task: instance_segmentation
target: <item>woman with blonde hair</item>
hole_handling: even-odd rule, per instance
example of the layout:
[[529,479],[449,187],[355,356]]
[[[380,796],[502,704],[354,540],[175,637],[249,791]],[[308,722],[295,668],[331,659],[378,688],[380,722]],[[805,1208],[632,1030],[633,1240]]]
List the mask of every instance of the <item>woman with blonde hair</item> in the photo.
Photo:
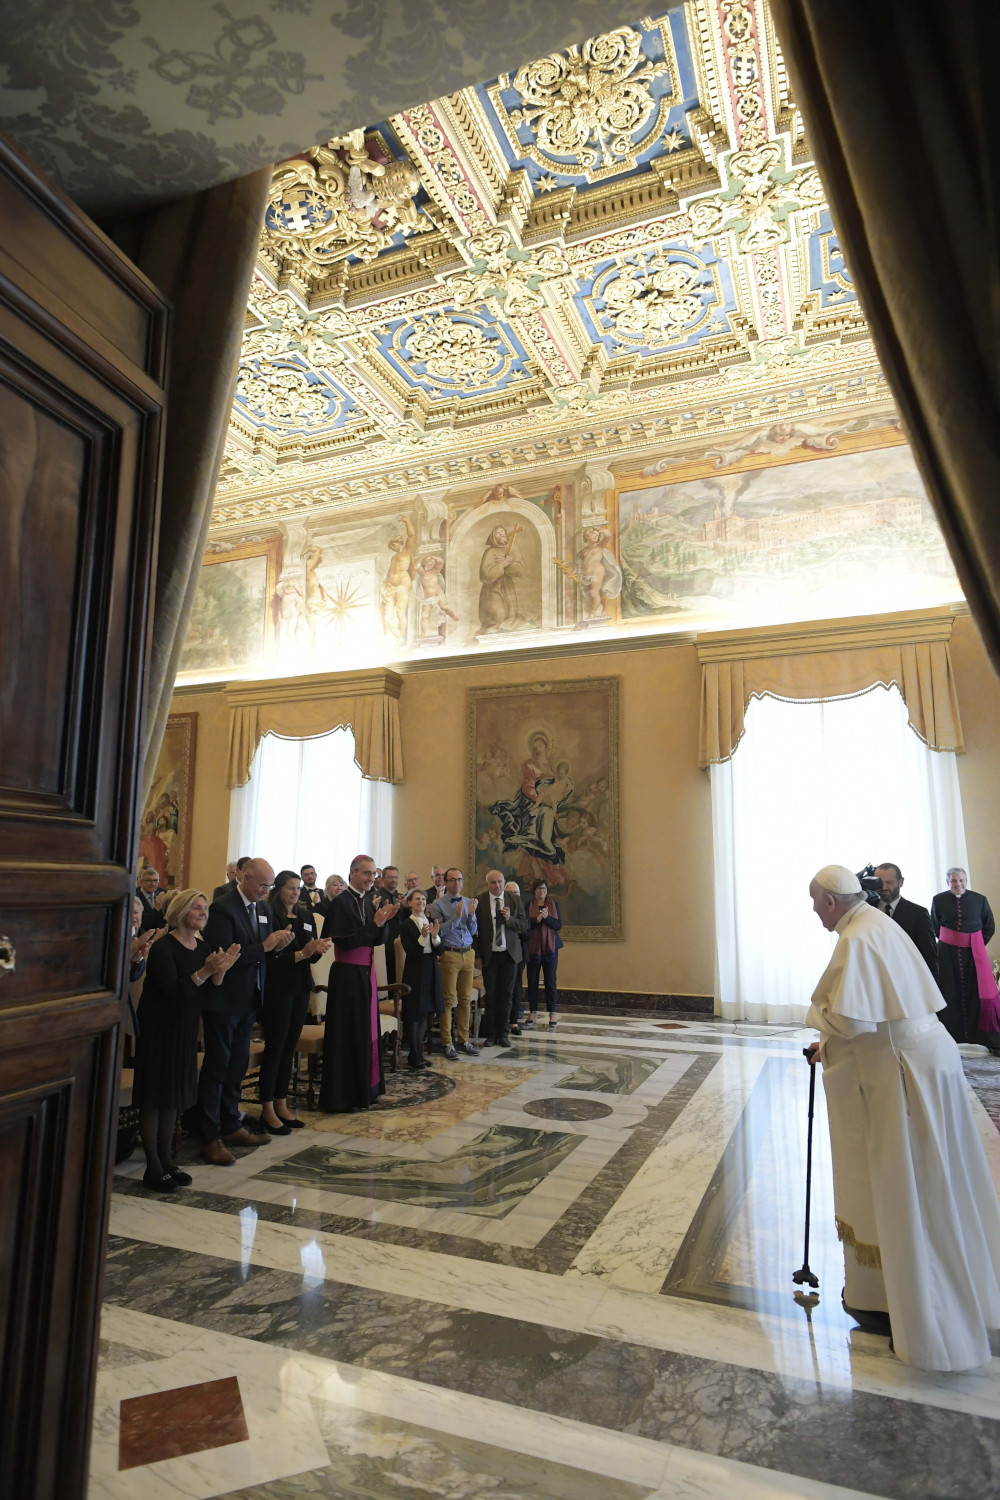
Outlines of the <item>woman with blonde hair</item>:
[[153,946],[147,958],[144,988],[139,1008],[140,1032],[136,1044],[132,1102],[139,1111],[140,1134],[147,1164],[143,1185],[159,1193],[170,1193],[192,1181],[189,1175],[178,1170],[173,1160],[173,1142],[178,1112],[191,1106],[197,1098],[197,1041],[201,1007],[200,988],[208,981],[220,986],[223,976],[240,955],[240,944],[208,953],[200,934],[208,918],[208,900],[202,891],[191,889],[175,892],[165,911],[167,937]]

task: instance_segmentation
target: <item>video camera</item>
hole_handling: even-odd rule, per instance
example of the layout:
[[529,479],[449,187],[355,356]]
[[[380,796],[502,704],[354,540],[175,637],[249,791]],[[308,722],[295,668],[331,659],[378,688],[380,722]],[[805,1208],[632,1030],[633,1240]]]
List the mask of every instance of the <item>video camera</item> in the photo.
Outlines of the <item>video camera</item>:
[[864,893],[868,904],[877,907],[881,905],[882,893],[881,881],[875,873],[875,868],[870,862],[863,870],[857,873],[857,877]]

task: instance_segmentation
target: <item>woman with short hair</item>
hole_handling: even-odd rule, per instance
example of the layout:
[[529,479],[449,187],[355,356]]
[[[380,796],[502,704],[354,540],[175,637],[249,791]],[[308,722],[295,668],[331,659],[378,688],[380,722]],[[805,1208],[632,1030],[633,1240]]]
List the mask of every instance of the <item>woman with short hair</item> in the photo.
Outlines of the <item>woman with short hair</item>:
[[240,955],[240,944],[209,953],[201,936],[208,917],[208,900],[202,891],[190,889],[175,892],[165,911],[167,936],[152,945],[147,957],[143,991],[139,1009],[140,1032],[136,1038],[132,1104],[139,1110],[140,1135],[147,1163],[143,1184],[158,1193],[170,1193],[192,1182],[190,1175],[178,1170],[172,1157],[177,1114],[197,1101],[197,1045],[202,1002],[200,990],[207,981],[220,986],[224,975]]
[[558,905],[548,893],[548,885],[544,879],[537,879],[532,886],[532,899],[527,911],[530,926],[527,948],[527,992],[530,1016],[525,1024],[534,1025],[537,1016],[539,973],[543,975],[549,1030],[557,1027],[556,1007],[557,997],[556,979],[558,950],[563,946],[559,933],[561,921]]

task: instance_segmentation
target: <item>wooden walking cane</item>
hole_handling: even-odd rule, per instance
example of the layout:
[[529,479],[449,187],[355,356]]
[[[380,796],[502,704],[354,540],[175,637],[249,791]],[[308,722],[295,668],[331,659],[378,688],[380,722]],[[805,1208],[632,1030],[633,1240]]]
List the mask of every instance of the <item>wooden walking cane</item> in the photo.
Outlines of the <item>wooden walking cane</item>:
[[[807,1284],[813,1288],[818,1288],[819,1280],[809,1265],[812,1152],[816,1066],[810,1062],[810,1076],[808,1109],[805,1210],[804,1243],[804,1252],[803,1265],[791,1275],[793,1282],[797,1285]],[[803,1054],[809,1060],[810,1049],[804,1047]]]

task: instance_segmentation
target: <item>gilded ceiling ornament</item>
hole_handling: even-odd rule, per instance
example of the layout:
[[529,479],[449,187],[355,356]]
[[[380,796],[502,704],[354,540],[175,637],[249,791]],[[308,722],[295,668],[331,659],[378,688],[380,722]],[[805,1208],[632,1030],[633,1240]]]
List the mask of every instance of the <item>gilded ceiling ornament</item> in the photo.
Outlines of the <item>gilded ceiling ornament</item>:
[[360,130],[311,149],[275,169],[265,217],[263,243],[274,257],[299,269],[307,277],[323,276],[337,262],[350,258],[368,262],[393,243],[395,236],[408,237],[424,227],[414,199],[421,185],[418,173],[410,163],[372,155]]
[[691,201],[686,207],[691,229],[696,240],[702,241],[722,233],[732,233],[735,237],[737,252],[745,255],[772,249],[790,239],[788,219],[790,213],[801,209],[822,207],[825,199],[818,173],[812,166],[789,172],[785,170],[786,144],[784,139],[766,142],[752,150],[732,152],[719,159],[728,190],[720,194]]
[[434,383],[469,388],[485,383],[492,384],[506,373],[511,364],[510,351],[498,337],[490,337],[479,324],[443,313],[433,313],[397,332],[394,343],[405,359],[415,366],[422,366],[422,373]]
[[707,322],[722,299],[714,276],[706,287],[702,282],[708,267],[694,256],[679,257],[676,252],[657,250],[647,257],[636,255],[621,259],[596,278],[587,302],[598,326],[625,344],[652,346],[682,342]]
[[260,421],[278,427],[314,428],[332,425],[342,412],[343,402],[328,384],[310,379],[308,372],[299,366],[273,363],[265,359],[241,366],[236,385],[236,398]]
[[449,275],[445,280],[456,306],[482,305],[507,318],[522,316],[546,305],[540,287],[544,281],[570,275],[569,269],[560,246],[549,246],[539,250],[524,251],[515,246],[506,232],[498,229],[486,234],[470,237],[460,246],[469,262],[470,270]]
[[737,144],[744,148],[752,148],[763,143],[767,135],[760,71],[760,61],[752,8],[743,0],[722,0],[724,18],[723,23],[727,61],[733,89]]
[[633,139],[655,117],[654,130],[661,122],[656,100],[648,87],[653,80],[671,73],[667,61],[651,61],[643,55],[641,34],[625,26],[520,68],[511,85],[525,104],[508,115],[515,131],[527,126],[535,138],[523,153],[538,164],[561,173],[589,173],[598,168],[622,169],[648,142]]

